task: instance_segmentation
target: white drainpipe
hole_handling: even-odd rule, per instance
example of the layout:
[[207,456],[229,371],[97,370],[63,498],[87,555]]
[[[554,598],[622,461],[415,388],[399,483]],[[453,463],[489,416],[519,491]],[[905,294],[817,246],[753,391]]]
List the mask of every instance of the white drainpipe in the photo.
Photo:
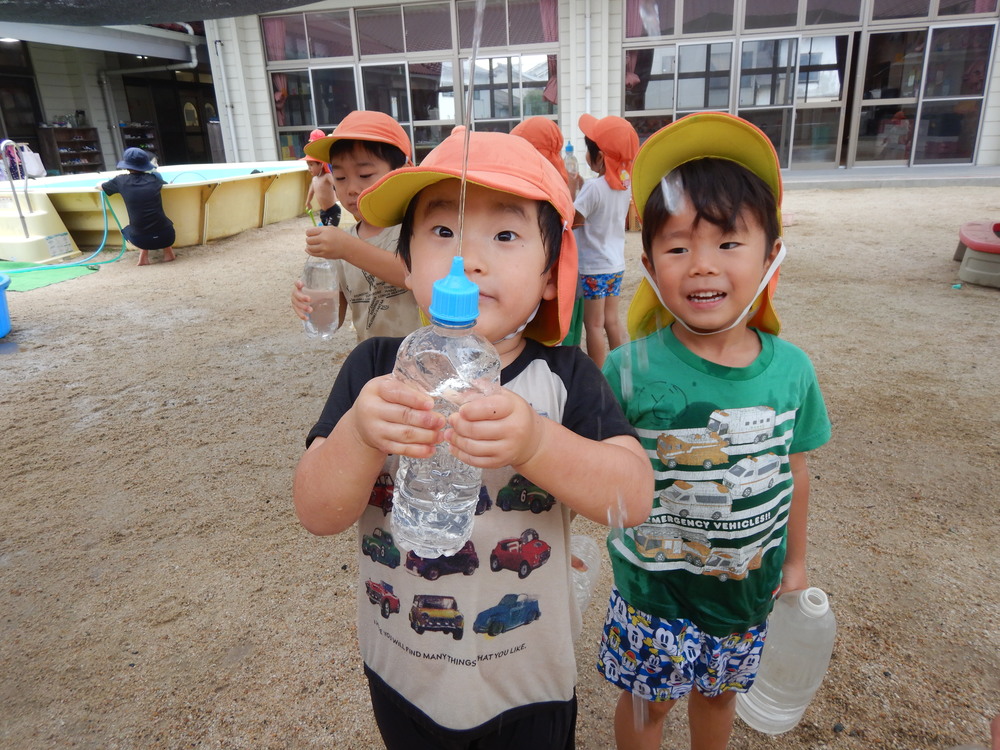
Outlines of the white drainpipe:
[[[107,116],[112,137],[112,141],[117,150],[116,161],[122,156],[124,149],[124,144],[121,138],[119,123],[109,82],[107,76],[110,74],[121,75],[137,73],[172,71],[190,69],[197,67],[198,61],[196,44],[192,43],[188,45],[190,57],[188,62],[160,66],[127,68],[128,69],[103,70],[99,71],[99,81],[102,91]],[[192,27],[188,23],[179,22],[175,24],[184,27],[191,36],[195,35]]]
[[218,75],[222,82],[223,102],[229,134],[228,150],[232,151],[234,163],[239,161],[238,143],[235,126],[234,108],[232,103],[226,66],[222,51],[225,44],[220,38],[220,26],[215,20],[206,20],[206,28],[212,28],[212,33],[215,52],[218,59]]

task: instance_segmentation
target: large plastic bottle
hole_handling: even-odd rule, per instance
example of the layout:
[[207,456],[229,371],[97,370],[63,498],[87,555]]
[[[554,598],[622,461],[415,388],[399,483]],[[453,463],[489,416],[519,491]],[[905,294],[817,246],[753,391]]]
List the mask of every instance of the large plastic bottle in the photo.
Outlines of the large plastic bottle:
[[736,711],[740,718],[757,731],[773,735],[787,732],[795,727],[818,689],[827,670],[835,640],[836,622],[826,593],[819,588],[812,587],[803,590],[790,592],[779,597],[769,618],[768,630],[756,679],[749,692],[737,694]]
[[339,327],[339,288],[334,261],[325,258],[309,256],[303,268],[301,279],[304,291],[311,299],[312,311],[304,322],[304,329],[307,336],[314,339],[329,340]]
[[[405,338],[398,350],[393,376],[434,397],[435,411],[447,417],[465,403],[489,393],[499,384],[500,359],[492,344],[472,330],[478,316],[478,286],[465,277],[462,257],[455,257],[448,277],[435,282],[429,312],[431,324],[415,331]],[[395,544],[425,559],[452,555],[460,550],[471,535],[481,484],[481,469],[467,465],[453,456],[446,443],[439,443],[430,459],[417,459],[401,456],[395,480],[391,525]]]
[[579,171],[579,165],[574,153],[574,148],[571,142],[567,142],[565,149],[565,154],[564,161],[567,172],[571,177],[577,175]]

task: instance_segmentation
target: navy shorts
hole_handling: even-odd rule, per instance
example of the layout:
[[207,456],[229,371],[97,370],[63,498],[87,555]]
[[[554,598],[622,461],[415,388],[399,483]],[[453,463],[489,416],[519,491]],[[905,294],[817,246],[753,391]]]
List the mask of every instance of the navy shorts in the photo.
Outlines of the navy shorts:
[[755,679],[766,632],[766,623],[720,638],[704,632],[690,620],[682,619],[665,620],[631,607],[613,587],[598,655],[597,668],[609,682],[647,700],[657,702],[680,699],[696,687],[701,694],[711,698],[726,692],[747,692]]

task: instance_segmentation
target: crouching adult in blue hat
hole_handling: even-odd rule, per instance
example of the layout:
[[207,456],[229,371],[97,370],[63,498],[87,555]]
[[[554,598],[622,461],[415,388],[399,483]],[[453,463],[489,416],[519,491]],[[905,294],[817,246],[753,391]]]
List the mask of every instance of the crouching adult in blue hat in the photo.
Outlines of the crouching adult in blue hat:
[[125,174],[119,175],[101,185],[101,189],[108,195],[121,194],[128,214],[129,224],[121,230],[127,241],[140,250],[138,265],[149,265],[148,250],[163,249],[163,262],[172,261],[176,258],[172,246],[175,240],[175,230],[172,222],[165,213],[162,204],[161,189],[166,182],[156,170],[156,165],[151,155],[140,148],[132,147],[126,149],[116,168],[127,170]]

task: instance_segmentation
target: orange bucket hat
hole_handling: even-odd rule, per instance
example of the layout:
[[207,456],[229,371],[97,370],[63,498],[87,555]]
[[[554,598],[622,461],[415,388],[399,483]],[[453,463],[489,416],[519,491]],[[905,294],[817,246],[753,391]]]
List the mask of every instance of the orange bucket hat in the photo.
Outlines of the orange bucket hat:
[[563,134],[558,125],[551,119],[540,116],[533,116],[524,120],[511,130],[511,134],[519,136],[529,141],[557,170],[564,180],[568,180],[568,175],[562,155]]
[[613,189],[624,190],[628,188],[634,160],[639,149],[639,137],[633,126],[626,119],[616,116],[609,116],[599,119],[589,114],[582,114],[579,120],[579,127],[586,137],[597,144],[604,156],[605,166],[605,179]]
[[[686,116],[662,128],[647,139],[636,156],[632,173],[632,197],[641,218],[650,195],[673,170],[687,162],[703,158],[721,158],[740,164],[765,182],[775,196],[778,226],[781,227],[782,182],[778,156],[769,138],[756,126],[736,116],[720,112],[705,112]],[[663,305],[650,281],[643,277],[629,307],[627,325],[631,338],[641,338],[673,323],[674,317]],[[777,270],[754,302],[748,325],[775,335],[780,332],[780,321],[774,308],[773,299],[778,281]]]
[[[542,301],[536,315],[525,328],[525,334],[546,345],[555,345],[565,337],[569,327],[578,283],[576,242],[571,228],[575,210],[567,184],[545,157],[523,138],[503,133],[473,132],[469,134],[469,150],[466,176],[469,183],[529,199],[545,201],[554,206],[563,221],[562,243],[554,271],[556,294],[555,299]],[[423,188],[446,179],[462,177],[466,134],[460,131],[451,135],[424,157],[420,166],[400,168],[391,172],[360,195],[359,208],[366,221],[376,226],[388,227],[401,223],[409,203]]]
[[395,119],[385,113],[374,111],[355,110],[348,114],[333,131],[331,135],[312,140],[304,147],[305,154],[324,162],[329,162],[330,148],[336,140],[346,139],[382,142],[399,148],[406,157],[407,163],[411,163],[411,143],[408,135]]

